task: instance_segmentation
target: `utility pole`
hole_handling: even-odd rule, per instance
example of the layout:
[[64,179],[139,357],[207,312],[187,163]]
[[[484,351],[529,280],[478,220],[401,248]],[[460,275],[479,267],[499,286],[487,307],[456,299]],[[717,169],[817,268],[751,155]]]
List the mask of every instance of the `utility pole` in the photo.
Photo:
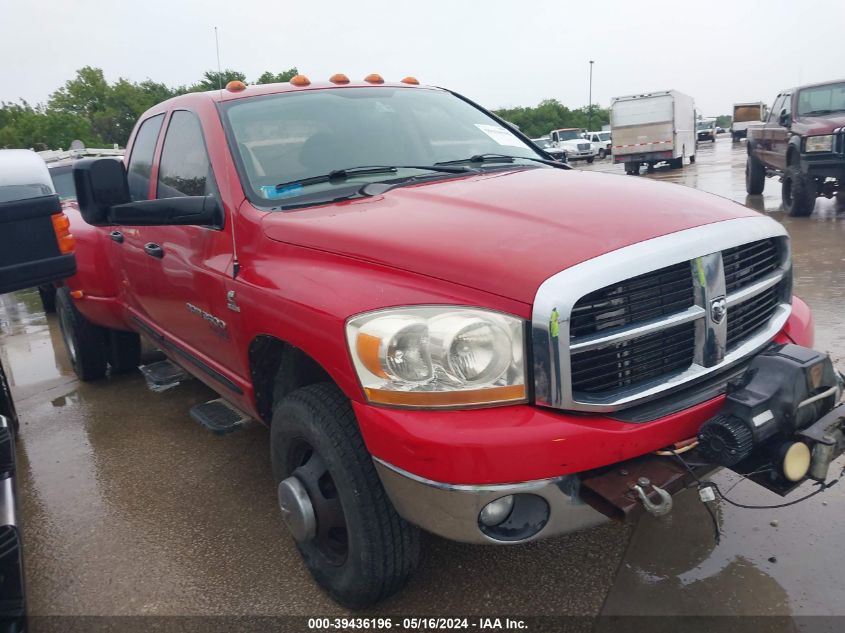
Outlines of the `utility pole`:
[[592,111],[593,107],[592,100],[592,82],[593,68],[594,60],[589,60],[589,98],[588,121],[588,131],[592,131]]

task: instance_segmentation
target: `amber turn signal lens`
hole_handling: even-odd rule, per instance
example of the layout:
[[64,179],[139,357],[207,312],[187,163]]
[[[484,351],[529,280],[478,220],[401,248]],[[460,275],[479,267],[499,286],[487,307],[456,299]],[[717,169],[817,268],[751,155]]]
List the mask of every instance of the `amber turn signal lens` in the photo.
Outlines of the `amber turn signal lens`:
[[350,81],[346,75],[342,73],[336,73],[330,77],[329,82],[336,84],[348,84]]
[[74,290],[70,292],[71,297],[78,300],[83,298],[84,294],[85,293],[81,290]]
[[419,85],[420,82],[416,78],[411,76],[407,76],[401,80],[401,83],[412,85]]
[[302,87],[310,85],[310,80],[306,76],[302,75],[297,75],[290,79],[290,83],[295,86]]
[[238,80],[234,80],[226,83],[226,90],[232,92],[238,92],[242,91],[246,89],[246,84],[243,82]]
[[73,252],[75,248],[75,239],[70,232],[70,223],[68,217],[63,213],[52,214],[51,218],[60,253],[65,254],[69,254]]
[[525,385],[510,385],[477,389],[450,391],[397,391],[364,387],[365,394],[370,402],[388,405],[420,407],[457,407],[524,402],[527,397]]
[[381,75],[375,73],[371,73],[365,77],[364,81],[375,84],[383,84],[384,80]]

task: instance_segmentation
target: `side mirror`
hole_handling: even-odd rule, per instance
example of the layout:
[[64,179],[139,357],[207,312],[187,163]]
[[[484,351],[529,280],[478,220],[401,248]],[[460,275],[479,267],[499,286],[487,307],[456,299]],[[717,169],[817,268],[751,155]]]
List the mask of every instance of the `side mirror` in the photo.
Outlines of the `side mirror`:
[[784,108],[780,114],[778,120],[779,125],[783,127],[789,127],[791,123],[790,116]]
[[122,162],[109,158],[90,158],[76,161],[73,168],[73,175],[77,196],[77,200],[82,217],[88,223],[95,226],[109,225],[108,213],[112,206],[130,203],[130,198],[125,168]]
[[177,197],[131,202],[111,207],[108,215],[109,224],[129,226],[199,225],[221,228],[223,224],[223,212],[214,196],[182,196]]

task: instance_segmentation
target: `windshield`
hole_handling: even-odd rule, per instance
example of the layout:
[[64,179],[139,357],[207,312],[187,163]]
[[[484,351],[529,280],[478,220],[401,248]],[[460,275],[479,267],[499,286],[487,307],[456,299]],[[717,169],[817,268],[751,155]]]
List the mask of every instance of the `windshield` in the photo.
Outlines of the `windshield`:
[[75,183],[74,185],[72,166],[68,165],[50,169],[49,172],[56,192],[61,199],[76,199]]
[[714,126],[714,123],[710,121],[700,121],[698,124],[697,129],[702,130],[710,129],[710,128]]
[[545,149],[552,147],[550,139],[546,138],[538,138],[536,139],[532,139],[532,142],[536,144],[539,147]]
[[801,116],[819,114],[819,115],[834,112],[845,111],[845,83],[835,84],[804,89],[799,92],[797,102],[797,116]]
[[[326,175],[333,171],[365,166],[424,166],[486,154],[504,154],[516,157],[539,158],[538,153],[487,114],[445,91],[410,88],[374,87],[329,89],[277,94],[233,101],[223,106],[225,122],[233,139],[246,189],[260,202],[284,200],[286,204],[297,196],[356,185],[422,175],[426,170],[400,168],[391,172],[351,174],[341,181],[299,182]],[[450,177],[440,172],[436,177]]]
[[609,141],[610,139],[610,132],[603,132],[598,134],[601,141]]
[[563,130],[558,132],[558,136],[561,141],[576,140],[583,140],[581,133],[577,130]]

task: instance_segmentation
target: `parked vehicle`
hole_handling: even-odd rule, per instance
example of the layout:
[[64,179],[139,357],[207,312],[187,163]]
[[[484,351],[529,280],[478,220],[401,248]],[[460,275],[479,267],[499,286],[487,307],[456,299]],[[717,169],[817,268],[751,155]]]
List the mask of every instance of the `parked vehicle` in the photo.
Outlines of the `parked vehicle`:
[[588,132],[584,133],[584,138],[590,142],[593,150],[599,159],[603,159],[612,153],[611,148],[611,136],[609,131],[599,131],[595,132]]
[[[0,150],[0,294],[30,287],[75,273],[74,240],[69,231],[69,221],[62,211],[43,160],[29,150]],[[5,370],[0,362],[0,630],[16,630],[25,613],[25,594],[21,531],[17,512],[16,487],[15,440],[19,431],[19,422]]]
[[554,145],[549,137],[541,137],[539,138],[531,139],[532,143],[540,149],[550,155],[555,160],[566,163],[567,161],[567,154],[565,149],[560,149],[554,146]]
[[[50,150],[37,153],[47,164],[52,182],[63,208],[70,206],[76,208],[76,194],[72,171],[73,161],[86,157],[111,157],[118,160],[123,158],[123,150],[115,149],[82,148],[64,151],[60,150]],[[38,291],[45,313],[56,313],[56,282],[39,285]]]
[[746,190],[751,195],[762,194],[766,177],[781,177],[783,209],[791,215],[802,217],[811,215],[818,196],[845,198],[845,85],[845,81],[807,85],[783,91],[777,96],[765,125],[748,129],[746,173]]
[[761,102],[734,103],[732,122],[730,129],[733,141],[736,142],[743,138],[747,138],[748,128],[762,126],[766,120],[768,114],[766,104]]
[[[573,170],[543,158],[529,140],[477,105],[447,90],[368,77],[363,83],[336,76],[322,84],[298,75],[288,84],[246,86],[233,81],[226,90],[182,95],[144,112],[129,141],[127,166],[108,160],[82,160],[74,166],[82,216],[71,221],[81,249],[100,253],[101,267],[84,267],[59,295],[61,322],[81,379],[95,379],[106,371],[109,334],[134,337],[131,349],[112,339],[117,359],[137,361],[137,332],[223,397],[202,406],[228,407],[270,425],[271,458],[281,514],[316,581],[341,603],[362,608],[398,590],[417,566],[420,528],[453,540],[493,544],[524,542],[593,526],[612,516],[671,510],[671,494],[689,481],[686,466],[653,452],[700,439],[691,461],[744,468],[757,457],[773,463],[759,483],[780,493],[805,479],[808,465],[779,455],[805,456],[815,442],[801,434],[825,424],[840,433],[833,402],[839,387],[830,359],[812,349],[812,317],[805,303],[791,295],[792,268],[787,234],[780,223],[734,203],[687,188]],[[840,448],[814,452],[813,471],[821,474]],[[724,389],[747,370],[755,391]]]
[[588,163],[592,163],[595,157],[595,153],[592,148],[591,144],[583,138],[581,130],[574,128],[566,128],[551,131],[550,136],[553,146],[566,152],[568,162],[585,160]]
[[611,105],[611,119],[614,163],[625,163],[625,171],[629,174],[638,174],[640,166],[644,164],[650,169],[659,162],[668,162],[672,167],[681,168],[688,157],[690,163],[695,162],[696,142],[696,115],[693,98],[674,90],[670,90],[614,98]]
[[698,141],[710,141],[715,143],[717,132],[716,121],[714,117],[709,119],[702,119],[697,122],[696,127]]

